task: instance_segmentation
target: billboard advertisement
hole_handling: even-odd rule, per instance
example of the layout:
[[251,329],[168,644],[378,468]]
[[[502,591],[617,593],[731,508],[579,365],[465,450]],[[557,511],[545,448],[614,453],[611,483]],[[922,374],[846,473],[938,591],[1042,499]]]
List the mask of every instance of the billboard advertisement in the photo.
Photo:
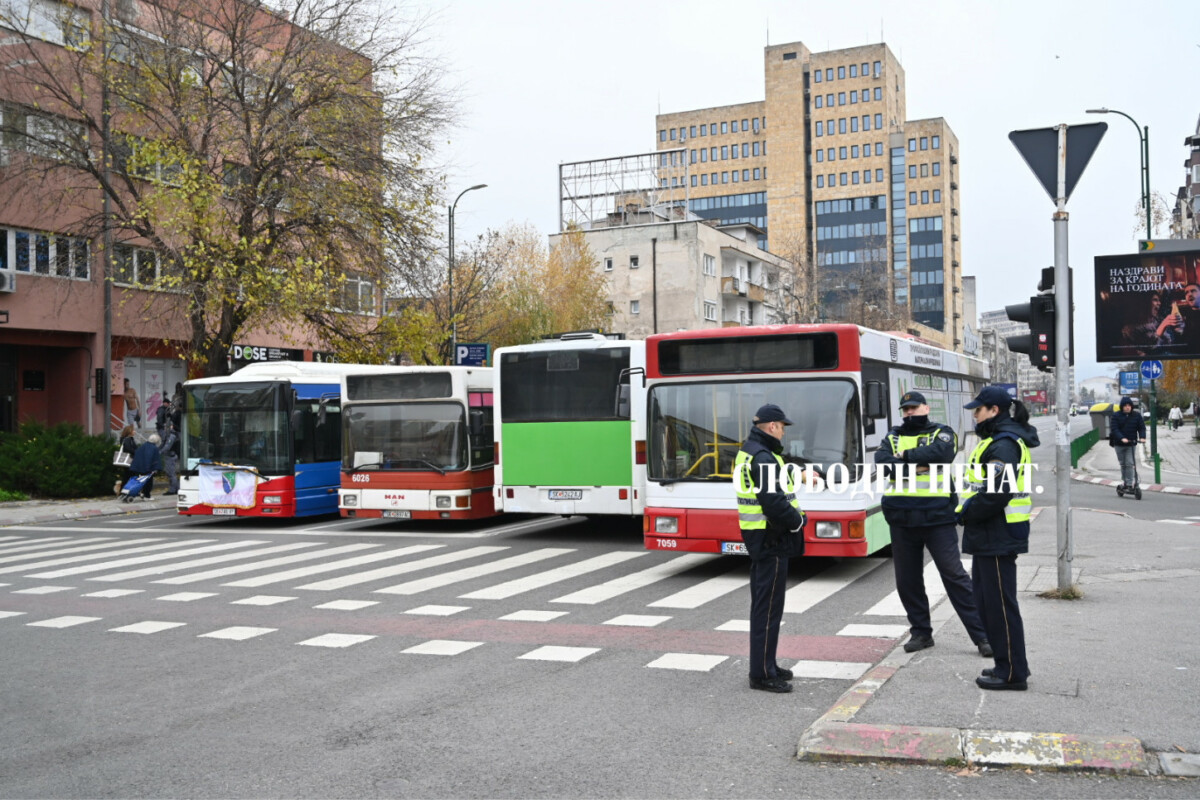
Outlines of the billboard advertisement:
[[1158,359],[1200,359],[1200,248],[1170,252],[1150,251],[1132,255],[1099,256],[1095,258],[1097,362],[1122,362],[1147,358]]

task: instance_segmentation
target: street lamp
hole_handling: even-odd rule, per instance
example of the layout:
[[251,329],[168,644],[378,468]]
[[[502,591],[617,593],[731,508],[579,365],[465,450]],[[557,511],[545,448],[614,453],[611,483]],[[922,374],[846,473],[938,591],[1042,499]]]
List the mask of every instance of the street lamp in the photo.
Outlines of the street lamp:
[[1133,117],[1119,110],[1104,108],[1088,109],[1085,113],[1094,114],[1105,114],[1112,113],[1120,115],[1130,120],[1138,131],[1140,142],[1141,176],[1142,199],[1146,218],[1146,240],[1153,239],[1151,219],[1152,215],[1149,170],[1148,126],[1140,126]]
[[453,292],[454,250],[454,214],[458,201],[468,192],[479,189],[487,188],[487,184],[478,184],[463,190],[449,207],[448,226],[449,230],[448,265],[448,283],[449,313],[452,319],[452,332],[448,365],[453,365],[457,339],[456,330],[456,321],[454,321]]

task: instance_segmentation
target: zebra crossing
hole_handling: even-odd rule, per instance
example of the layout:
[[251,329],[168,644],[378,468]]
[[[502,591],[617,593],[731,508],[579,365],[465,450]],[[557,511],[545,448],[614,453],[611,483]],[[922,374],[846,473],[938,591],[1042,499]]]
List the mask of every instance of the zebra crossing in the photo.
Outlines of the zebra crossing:
[[[724,619],[696,631],[692,611],[747,613],[730,595],[747,586],[741,561],[708,554],[662,554],[628,548],[589,556],[572,547],[430,542],[394,546],[379,542],[270,541],[260,538],[167,537],[124,532],[116,536],[3,537],[0,546],[0,616],[0,625],[48,629],[102,629],[105,633],[245,642],[273,639],[307,647],[341,649],[393,641],[405,655],[457,657],[497,643],[533,646],[515,656],[521,660],[578,663],[609,648],[657,651],[644,667],[706,672],[743,659],[748,619]],[[851,586],[886,562],[867,559],[837,563],[788,590],[780,658],[798,659],[791,668],[799,677],[850,680],[860,676],[907,632],[894,590],[861,614],[902,618],[877,624],[846,624],[835,635],[842,643],[830,657],[805,658],[824,637],[804,636],[795,618]],[[209,613],[199,620],[186,609],[219,607],[278,609],[279,617],[262,624],[218,624]],[[605,602],[635,598],[649,613],[602,614]],[[314,612],[322,621],[323,633],[291,625],[302,607],[309,629]],[[931,602],[935,602],[936,572],[927,573]],[[421,602],[423,595],[437,595],[436,602]],[[463,605],[443,602],[447,593]],[[528,607],[511,609],[505,600]]]

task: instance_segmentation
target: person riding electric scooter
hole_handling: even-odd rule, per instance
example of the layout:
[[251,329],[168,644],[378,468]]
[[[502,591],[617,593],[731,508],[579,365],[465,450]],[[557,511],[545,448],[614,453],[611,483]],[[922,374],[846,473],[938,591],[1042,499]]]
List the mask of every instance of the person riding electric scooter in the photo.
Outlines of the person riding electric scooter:
[[1122,473],[1122,484],[1116,488],[1119,496],[1127,492],[1133,493],[1137,499],[1141,500],[1141,489],[1138,483],[1136,464],[1136,446],[1146,441],[1146,431],[1144,422],[1140,413],[1133,410],[1133,399],[1127,396],[1120,400],[1120,411],[1113,414],[1110,420],[1109,444],[1115,449]]

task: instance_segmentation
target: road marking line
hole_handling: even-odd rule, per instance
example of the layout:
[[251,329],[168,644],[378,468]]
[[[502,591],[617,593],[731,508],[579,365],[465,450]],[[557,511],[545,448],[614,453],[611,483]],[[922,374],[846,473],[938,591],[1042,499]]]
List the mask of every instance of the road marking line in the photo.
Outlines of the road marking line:
[[[935,562],[931,561],[925,567],[922,574],[930,609],[942,601],[947,595]],[[894,590],[866,611],[863,615],[886,616],[906,616],[906,612],[899,598],[898,592]],[[964,569],[970,574],[972,560],[968,557],[963,557]]]
[[82,597],[114,598],[136,594],[144,592],[146,590],[122,589],[109,589],[85,594]]
[[500,620],[511,621],[547,622],[566,615],[570,612],[556,611],[526,610],[520,610],[501,617]]
[[180,585],[252,571],[257,571],[299,562],[321,559],[330,556],[380,547],[374,544],[350,544],[317,551],[310,551],[294,555],[275,558],[243,565],[238,565],[210,570],[154,581],[161,584]]
[[662,623],[670,620],[671,616],[645,615],[638,615],[628,614],[618,616],[604,622],[601,624],[616,626],[643,627],[656,627]]
[[464,581],[531,564],[576,551],[569,548],[543,548],[538,550],[483,564],[375,590],[378,593],[410,595]]
[[831,661],[816,661],[802,660],[797,662],[790,667],[796,677],[805,678],[852,680],[857,680],[874,665],[867,663],[841,662]]
[[681,653],[667,653],[646,665],[647,668],[667,669],[706,672],[710,671],[716,666],[729,659],[728,656]]
[[89,580],[114,582],[179,571],[263,555],[319,546],[319,543],[301,542],[267,547],[221,555],[189,560],[173,564],[162,564],[135,570],[93,577]]
[[[14,553],[25,552],[33,550],[40,550],[63,546],[68,540],[68,537],[52,537],[31,542],[26,537],[13,537],[16,541],[0,546],[0,555],[5,556]],[[95,541],[103,541],[112,537],[98,537],[80,540],[69,540],[73,544]]]
[[357,610],[379,604],[379,601],[336,600],[314,606],[315,609],[323,609],[349,611]]
[[0,611],[0,619],[18,616],[27,614],[26,612]]
[[[68,554],[126,547],[132,544],[162,541],[158,538],[145,538],[131,541],[101,541],[101,543],[79,546],[79,541],[68,547],[64,547],[62,542],[54,544],[61,549],[41,549],[37,552],[27,552],[19,555],[0,558],[0,564],[10,564],[15,562]],[[38,568],[38,564],[28,564],[6,569],[7,572],[18,571],[27,567]],[[110,554],[100,554],[94,557],[106,557]],[[85,542],[94,540],[85,539],[80,541]]]
[[323,591],[345,588],[351,586],[410,573],[501,551],[509,548],[501,546],[481,546],[458,551],[449,552],[416,560],[388,566],[304,585],[297,588],[301,589]]
[[575,663],[599,651],[600,648],[555,646],[543,646],[518,657],[520,659],[564,662]]
[[179,627],[185,626],[187,623],[155,621],[146,621],[112,629],[108,632],[124,632],[144,634],[151,634]]
[[329,633],[300,642],[296,644],[307,646],[335,648],[344,648],[373,639],[378,637],[371,635],[360,635]]
[[41,595],[54,593],[73,589],[76,587],[64,586],[59,586],[46,585],[41,586],[12,591],[13,594],[26,594]]
[[803,613],[865,575],[880,567],[885,561],[881,559],[856,559],[839,563],[817,575],[805,580],[788,590],[785,596],[784,613]]
[[618,578],[553,599],[551,602],[593,605],[639,589],[711,561],[717,557],[703,554],[689,554],[676,557],[666,563]]
[[466,599],[503,599],[597,571],[647,555],[646,551],[638,552],[610,552],[574,563],[465,594],[459,597]]
[[296,597],[259,595],[231,602],[230,604],[260,606],[271,606],[297,599]]
[[217,593],[194,592],[180,592],[159,597],[155,599],[164,601],[179,602],[190,602],[201,599],[217,596]]
[[102,618],[81,616],[63,616],[26,624],[28,626],[37,627],[64,628],[100,620]]
[[728,621],[717,626],[715,630],[721,631],[744,632],[749,632],[750,628],[750,620],[746,619],[737,619]]
[[446,640],[431,640],[402,650],[401,652],[415,654],[449,656],[454,656],[483,645],[483,642]]
[[206,638],[225,639],[237,641],[242,641],[276,631],[279,629],[272,628],[241,626],[234,626],[199,635],[197,638]]
[[114,568],[171,559],[182,556],[254,546],[265,542],[251,540],[244,540],[210,545],[199,547],[192,547],[188,549],[119,559],[115,561],[72,567],[34,574],[28,577],[44,577],[48,578],[83,574],[91,572],[103,572]]
[[427,605],[407,610],[402,613],[413,615],[444,616],[450,616],[454,614],[469,610],[471,607],[442,605]]
[[688,588],[648,604],[651,607],[692,609],[739,589],[747,586],[747,579],[739,568],[730,573],[714,577]]
[[274,583],[282,582],[325,572],[334,571],[364,564],[444,547],[444,545],[410,545],[402,548],[367,554],[311,566],[272,573],[222,584],[229,587],[253,588]]
[[848,624],[835,634],[841,636],[875,638],[898,638],[908,632],[909,628],[903,625]]

